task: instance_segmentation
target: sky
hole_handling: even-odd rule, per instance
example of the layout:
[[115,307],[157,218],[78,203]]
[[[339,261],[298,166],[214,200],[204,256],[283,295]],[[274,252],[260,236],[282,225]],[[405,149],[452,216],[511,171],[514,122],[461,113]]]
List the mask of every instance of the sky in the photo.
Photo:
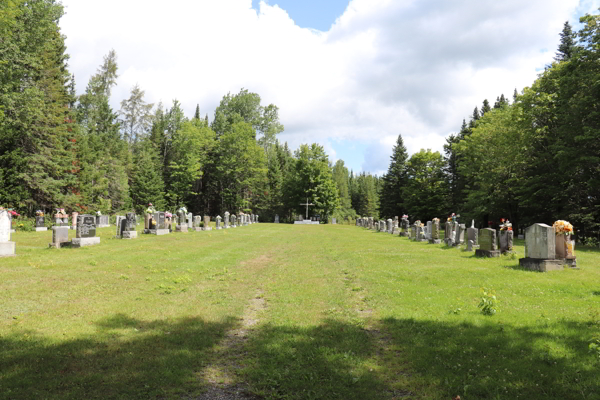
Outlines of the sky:
[[111,104],[116,111],[136,83],[144,90],[147,102],[171,106],[174,99],[180,101],[188,117],[192,116],[197,105],[212,120],[215,109],[224,95],[237,93],[243,88],[260,95],[263,105],[276,104],[285,130],[278,137],[293,149],[304,143],[319,143],[325,148],[332,162],[342,158],[349,169],[381,175],[387,170],[394,145],[400,134],[410,155],[424,148],[442,152],[445,138],[459,130],[462,123],[485,98],[492,103],[502,94],[512,99],[513,92],[531,85],[544,66],[551,63],[559,43],[559,35],[566,20],[577,28],[579,17],[587,13],[597,13],[600,0],[465,0],[452,2],[445,0],[268,0],[173,0],[167,3],[156,0],[105,0],[101,2],[62,0],[66,13],[60,22],[70,56],[70,71],[75,74],[78,94],[83,93],[88,81],[111,49],[116,50],[119,67],[117,85],[112,91]]

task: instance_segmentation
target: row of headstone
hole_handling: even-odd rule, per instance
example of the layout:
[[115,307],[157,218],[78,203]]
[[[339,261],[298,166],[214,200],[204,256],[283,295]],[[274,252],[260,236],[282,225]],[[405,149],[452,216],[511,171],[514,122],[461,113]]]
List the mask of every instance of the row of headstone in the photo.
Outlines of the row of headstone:
[[[535,224],[527,228],[524,233],[525,243],[525,257],[519,260],[519,264],[526,269],[545,272],[546,271],[563,269],[564,265],[576,268],[577,264],[576,257],[574,253],[575,242],[571,239],[572,226],[567,223],[569,227],[566,233],[557,228],[543,224]],[[485,257],[498,257],[502,254],[514,253],[513,248],[514,233],[511,224],[506,221],[498,231],[490,228],[480,229],[474,228],[474,220],[471,227],[466,230],[464,224],[460,224],[452,217],[445,225],[445,243],[449,246],[458,246],[463,244],[465,240],[465,231],[467,239],[467,251],[475,250],[476,256]],[[438,218],[428,222],[426,227],[417,220],[408,231],[408,235],[411,240],[420,241],[427,241],[432,244],[440,244],[440,223]],[[386,221],[380,220],[376,228],[380,232],[393,232],[395,220],[390,219]],[[355,225],[369,228],[370,218],[358,218]],[[408,221],[403,217],[400,223],[402,232]],[[558,221],[554,224],[565,223],[565,221]]]

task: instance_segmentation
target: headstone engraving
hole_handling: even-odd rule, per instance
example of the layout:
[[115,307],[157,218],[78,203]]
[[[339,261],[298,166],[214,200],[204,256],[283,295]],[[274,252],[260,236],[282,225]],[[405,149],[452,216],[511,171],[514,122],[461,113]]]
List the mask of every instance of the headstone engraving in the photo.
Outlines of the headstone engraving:
[[100,243],[100,238],[96,236],[96,228],[97,216],[89,215],[90,214],[78,215],[77,221],[76,238],[72,239],[71,244],[72,247],[83,247],[87,246],[96,245]]

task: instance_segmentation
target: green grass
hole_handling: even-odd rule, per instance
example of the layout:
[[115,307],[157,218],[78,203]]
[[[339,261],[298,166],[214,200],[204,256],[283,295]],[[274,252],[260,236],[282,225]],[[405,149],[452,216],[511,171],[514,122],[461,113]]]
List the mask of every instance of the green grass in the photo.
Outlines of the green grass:
[[[579,269],[535,274],[518,268],[518,257],[524,253],[521,241],[516,243],[517,258],[479,259],[462,250],[421,243],[352,226],[257,224],[228,230],[182,233],[163,236],[143,235],[132,241],[113,239],[115,228],[100,229],[101,245],[79,249],[47,249],[52,232],[19,232],[14,235],[18,257],[0,259],[0,399],[104,399],[193,398],[209,388],[241,389],[256,396],[277,399],[449,399],[459,394],[462,399],[600,399],[600,353],[588,346],[600,337],[600,250],[577,248]],[[478,307],[482,287],[495,290],[498,299],[495,316],[484,316]]]

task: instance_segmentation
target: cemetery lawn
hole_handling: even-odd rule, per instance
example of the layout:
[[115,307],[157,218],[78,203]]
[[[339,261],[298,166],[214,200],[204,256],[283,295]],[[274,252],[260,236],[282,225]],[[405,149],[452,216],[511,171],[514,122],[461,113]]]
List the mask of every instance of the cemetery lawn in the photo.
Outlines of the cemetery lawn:
[[[115,227],[99,229],[101,245],[79,249],[48,249],[52,232],[20,232],[13,234],[18,257],[0,259],[0,399],[181,399],[214,398],[218,393],[232,398],[303,399],[449,399],[459,394],[462,399],[600,399],[600,346],[600,311],[600,250],[576,248],[580,269],[537,274],[519,269],[518,260],[524,253],[522,242],[516,241],[517,256],[477,260],[472,253],[439,245],[432,245],[352,226],[257,224],[225,230],[160,236],[144,235],[130,241],[113,238]],[[482,287],[496,291],[496,315],[484,316],[478,307]]]

